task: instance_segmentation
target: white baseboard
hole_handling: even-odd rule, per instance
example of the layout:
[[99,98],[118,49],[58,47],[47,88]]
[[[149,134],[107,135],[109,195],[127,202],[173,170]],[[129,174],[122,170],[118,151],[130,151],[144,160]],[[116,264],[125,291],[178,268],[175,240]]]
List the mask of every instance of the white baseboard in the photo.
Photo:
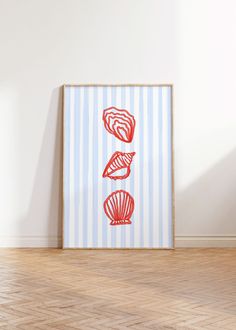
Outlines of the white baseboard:
[[53,236],[7,236],[0,236],[0,248],[57,248],[61,247],[61,237]]
[[[61,237],[53,236],[10,236],[8,237],[4,236],[0,237],[0,248],[60,248],[62,245],[62,241]],[[236,236],[177,236],[175,242],[176,248],[204,248],[211,247],[215,248],[226,247],[236,247]]]
[[175,242],[176,249],[177,248],[195,248],[193,247],[200,248],[205,248],[210,247],[214,248],[227,247],[236,247],[236,236],[177,236]]

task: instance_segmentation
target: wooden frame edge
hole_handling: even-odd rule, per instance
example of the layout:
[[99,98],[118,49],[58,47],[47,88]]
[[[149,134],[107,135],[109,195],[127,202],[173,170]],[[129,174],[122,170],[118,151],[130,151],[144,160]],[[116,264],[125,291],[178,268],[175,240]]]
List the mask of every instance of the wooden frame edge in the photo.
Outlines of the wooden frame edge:
[[65,150],[64,145],[64,135],[65,129],[64,125],[65,121],[65,91],[66,85],[63,85],[62,88],[62,126],[62,163],[62,173],[63,177],[62,182],[63,185],[62,190],[62,239],[61,246],[62,244],[62,249],[65,249],[64,244],[64,207],[65,203],[64,194],[65,196],[64,187],[64,170],[64,155]]
[[133,83],[127,84],[123,83],[117,84],[107,84],[103,83],[93,84],[84,84],[80,83],[82,84],[65,84],[61,86],[64,87],[101,87],[111,87],[109,86],[116,87],[153,87],[173,87],[173,84],[171,83],[150,84],[137,84]]
[[171,164],[172,174],[171,172],[172,180],[172,236],[173,244],[173,248],[174,250],[176,246],[175,237],[176,222],[175,213],[175,165],[174,167],[175,162],[174,141],[174,97],[174,85],[171,85]]
[[[158,84],[84,84],[65,84],[61,86],[62,90],[62,105],[63,109],[62,122],[62,158],[63,166],[62,164],[63,171],[62,169],[63,176],[62,185],[63,183],[62,192],[62,249],[65,250],[171,250],[175,250],[176,246],[175,237],[176,218],[175,217],[175,176],[174,169],[175,171],[174,162],[174,109],[173,111],[174,105],[174,84],[172,83],[166,84],[168,83]],[[108,86],[117,87],[123,86],[131,87],[129,86],[138,87],[146,87],[144,86],[151,87],[171,87],[171,158],[172,180],[172,237],[173,247],[169,248],[108,248],[65,248],[64,245],[64,134],[65,126],[64,128],[65,110],[65,89],[68,87],[110,87]]]

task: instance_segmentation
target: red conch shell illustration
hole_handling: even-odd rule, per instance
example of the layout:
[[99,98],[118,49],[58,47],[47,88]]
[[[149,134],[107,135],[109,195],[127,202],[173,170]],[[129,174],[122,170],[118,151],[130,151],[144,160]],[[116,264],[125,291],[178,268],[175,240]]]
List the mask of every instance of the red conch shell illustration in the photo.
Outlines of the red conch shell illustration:
[[134,133],[135,125],[135,119],[127,110],[123,109],[119,109],[115,107],[111,107],[104,110],[103,111],[103,119],[105,127],[106,130],[120,140],[124,142],[130,143],[132,141]]
[[[135,154],[135,152],[127,153],[116,151],[112,156],[106,166],[103,173],[103,177],[108,177],[115,180],[120,179],[124,179],[128,177],[130,173],[131,172],[130,167],[133,157]],[[121,174],[122,169],[126,169],[126,172],[123,174]]]
[[134,209],[134,200],[132,196],[127,192],[123,190],[117,190],[109,195],[104,202],[104,210],[108,218],[111,220],[110,225],[123,225],[130,224],[132,223],[130,219],[133,213]]

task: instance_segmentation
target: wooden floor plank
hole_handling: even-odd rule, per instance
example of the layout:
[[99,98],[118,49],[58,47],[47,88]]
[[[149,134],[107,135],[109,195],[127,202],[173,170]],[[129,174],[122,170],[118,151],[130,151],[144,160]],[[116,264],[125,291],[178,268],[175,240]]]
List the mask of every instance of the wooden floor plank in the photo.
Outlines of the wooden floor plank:
[[85,330],[128,329],[139,330],[143,329],[210,330],[220,329],[229,330],[236,329],[236,249],[180,249],[167,251],[147,250],[70,250],[48,249],[0,249],[0,330],[29,329]]

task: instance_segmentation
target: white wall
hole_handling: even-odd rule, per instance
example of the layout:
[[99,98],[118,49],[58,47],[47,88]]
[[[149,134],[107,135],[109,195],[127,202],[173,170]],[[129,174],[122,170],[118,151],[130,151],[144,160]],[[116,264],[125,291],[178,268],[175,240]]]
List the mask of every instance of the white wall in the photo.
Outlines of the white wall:
[[[236,96],[236,38],[235,34],[236,28],[236,2],[228,0],[184,0],[176,2],[176,41],[177,73],[174,79],[176,87],[175,91],[176,165],[176,202],[177,234],[181,236],[236,236]],[[228,244],[235,244],[235,237],[228,237]],[[234,243],[230,242],[233,238]]]
[[236,204],[234,200],[236,189],[236,100],[235,96],[236,78],[236,37],[236,2],[231,0],[54,0],[0,0],[0,148],[1,152],[0,173],[0,246],[52,246],[57,244],[57,237],[61,235],[60,208],[61,176],[61,103],[60,86],[65,83],[175,83],[175,146],[176,206],[176,231],[180,241],[178,245],[185,244],[185,239],[198,240],[205,236],[216,236],[224,240],[225,234],[236,245]]

